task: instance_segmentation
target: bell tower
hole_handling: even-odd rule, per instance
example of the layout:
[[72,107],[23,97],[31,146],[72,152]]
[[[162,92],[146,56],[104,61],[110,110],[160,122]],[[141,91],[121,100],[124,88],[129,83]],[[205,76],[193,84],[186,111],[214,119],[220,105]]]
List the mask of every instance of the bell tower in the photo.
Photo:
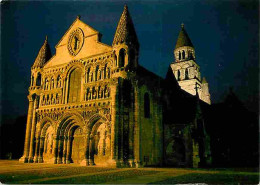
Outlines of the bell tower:
[[209,104],[211,104],[210,96],[209,91],[208,84],[204,76],[203,80],[202,80],[199,66],[196,62],[195,50],[193,45],[184,27],[184,24],[182,24],[181,27],[174,51],[174,54],[175,60],[171,65],[171,67],[177,81],[182,89],[192,95],[198,95],[200,99]]

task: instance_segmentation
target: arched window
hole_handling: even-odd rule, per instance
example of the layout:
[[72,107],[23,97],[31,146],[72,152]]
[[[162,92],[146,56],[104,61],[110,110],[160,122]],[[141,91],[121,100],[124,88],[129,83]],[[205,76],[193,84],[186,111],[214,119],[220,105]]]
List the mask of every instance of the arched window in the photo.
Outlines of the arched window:
[[87,73],[86,79],[87,77],[86,82],[88,82],[90,81],[90,68],[88,68]]
[[107,71],[107,78],[110,78],[110,68],[108,68]]
[[185,69],[185,79],[189,79],[188,70],[189,69]]
[[98,79],[101,80],[102,78],[102,73],[101,68],[98,72]]
[[180,70],[178,70],[177,73],[177,80],[180,80]]
[[38,72],[36,82],[36,86],[41,86],[41,74],[39,73]]
[[74,69],[70,74],[69,79],[69,85],[68,98],[68,102],[70,103],[79,102],[80,100],[81,84],[81,70],[78,68]]
[[117,68],[117,55],[115,53],[115,65]]
[[192,59],[194,59],[194,56],[192,51],[191,50],[190,57]]
[[99,66],[96,67],[95,75],[95,79],[97,82],[98,78]]
[[54,80],[52,76],[51,81],[51,87],[49,88],[54,89]]
[[179,50],[179,60],[181,60],[181,52]]
[[150,101],[149,94],[147,93],[145,93],[144,98],[144,114],[145,118],[149,118],[150,116]]
[[56,87],[59,88],[61,87],[61,79],[60,75],[58,75],[57,80]]
[[182,58],[185,59],[185,51],[182,51]]
[[45,88],[43,89],[48,90],[49,88],[49,83],[48,78],[45,78]]
[[122,48],[119,52],[119,67],[124,67],[125,63],[125,50]]
[[103,77],[104,77],[105,80],[107,77],[107,64],[105,64]]

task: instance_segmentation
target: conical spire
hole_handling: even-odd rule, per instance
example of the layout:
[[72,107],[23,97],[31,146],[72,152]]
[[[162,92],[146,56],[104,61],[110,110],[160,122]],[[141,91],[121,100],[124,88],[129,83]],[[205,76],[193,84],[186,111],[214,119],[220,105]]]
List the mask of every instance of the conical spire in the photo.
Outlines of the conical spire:
[[126,6],[125,4],[123,12],[119,21],[116,31],[113,42],[113,45],[120,43],[126,42],[124,43],[128,44],[133,44],[139,47],[139,45],[137,37],[132,20],[128,10],[127,4]]
[[52,56],[49,44],[48,45],[48,40],[47,35],[43,45],[39,51],[39,52],[32,67],[32,68],[36,68],[40,67],[40,68],[44,66],[44,65]]
[[182,24],[181,27],[181,32],[180,30],[179,34],[176,44],[175,49],[180,48],[178,47],[187,46],[194,47],[187,33],[184,28],[184,24]]

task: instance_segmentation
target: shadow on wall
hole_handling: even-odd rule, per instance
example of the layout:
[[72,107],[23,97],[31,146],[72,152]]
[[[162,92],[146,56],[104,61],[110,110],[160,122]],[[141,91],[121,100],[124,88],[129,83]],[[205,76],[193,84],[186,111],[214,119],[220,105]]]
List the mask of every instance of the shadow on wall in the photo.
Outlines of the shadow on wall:
[[3,159],[18,159],[22,156],[24,144],[26,124],[26,119],[27,121],[26,115],[24,115],[16,118],[13,122],[7,120],[3,121],[2,119],[2,122],[0,126],[0,158]]

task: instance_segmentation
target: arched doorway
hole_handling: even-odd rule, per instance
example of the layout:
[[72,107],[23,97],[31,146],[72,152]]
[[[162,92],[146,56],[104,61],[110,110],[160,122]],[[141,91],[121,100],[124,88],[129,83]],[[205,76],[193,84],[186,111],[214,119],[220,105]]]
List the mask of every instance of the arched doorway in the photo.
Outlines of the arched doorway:
[[111,154],[111,145],[110,147],[111,140],[110,131],[107,123],[101,121],[97,121],[99,122],[96,122],[92,129],[90,136],[90,142],[89,146],[90,154],[90,164],[95,164],[99,166],[105,166],[109,165],[106,163],[109,161]]
[[71,162],[74,163],[81,163],[85,158],[85,148],[86,142],[85,144],[85,139],[82,128],[78,126],[76,126],[72,128],[72,132],[71,137],[72,140],[71,145]]
[[40,162],[44,162],[49,163],[53,162],[54,154],[54,132],[55,134],[54,129],[50,123],[48,121],[43,127],[41,130],[40,138],[39,143],[39,152]]

